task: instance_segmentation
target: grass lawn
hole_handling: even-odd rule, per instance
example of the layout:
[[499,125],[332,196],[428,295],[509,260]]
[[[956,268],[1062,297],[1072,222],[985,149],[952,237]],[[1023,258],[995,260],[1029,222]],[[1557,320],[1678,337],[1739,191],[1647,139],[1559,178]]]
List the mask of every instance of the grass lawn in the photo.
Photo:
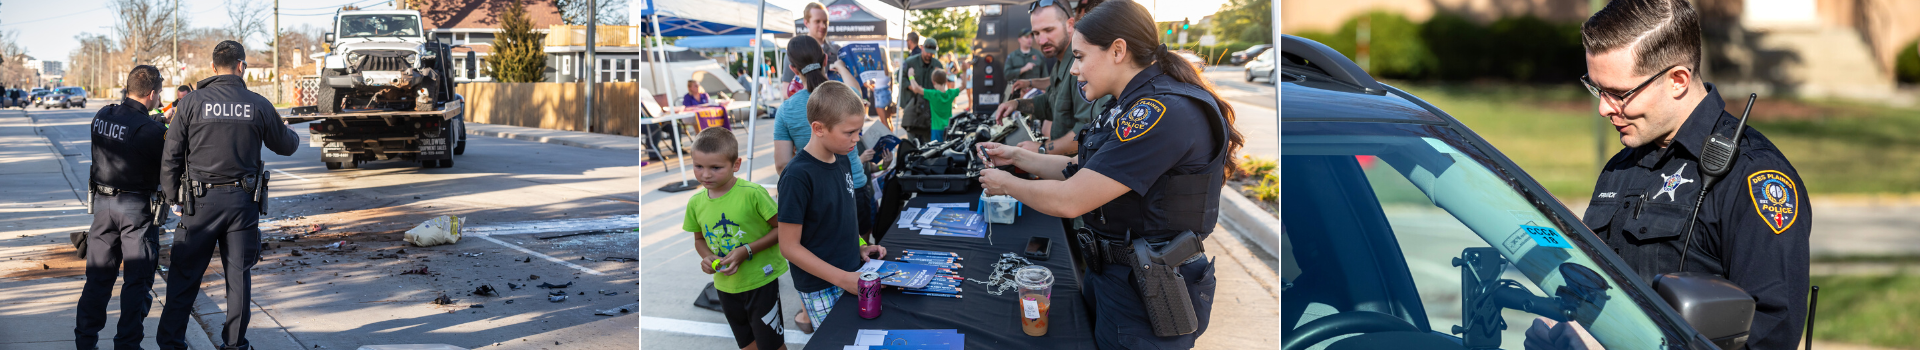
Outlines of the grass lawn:
[[[1560,199],[1575,202],[1590,196],[1602,157],[1610,157],[1621,149],[1616,131],[1595,113],[1593,98],[1575,84],[1551,85],[1469,84],[1438,84],[1389,82],[1445,110],[1487,140]],[[1770,100],[1763,97],[1757,104],[1749,125],[1769,137],[1798,170],[1808,191],[1814,195],[1904,193],[1920,191],[1920,164],[1920,110],[1874,106],[1841,102]],[[1732,96],[1727,103],[1736,117],[1744,107],[1745,96]]]
[[1906,273],[1888,276],[1813,276],[1810,283],[1822,287],[1814,327],[1814,338],[1819,341],[1829,341],[1901,348],[1920,348],[1920,327],[1920,315],[1913,312],[1920,309],[1920,289],[1920,275]]

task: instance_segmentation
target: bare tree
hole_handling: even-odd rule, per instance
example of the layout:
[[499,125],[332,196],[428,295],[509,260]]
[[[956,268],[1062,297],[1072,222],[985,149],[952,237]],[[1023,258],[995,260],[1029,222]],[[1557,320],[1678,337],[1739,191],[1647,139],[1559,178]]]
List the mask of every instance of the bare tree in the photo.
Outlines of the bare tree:
[[164,40],[172,31],[174,17],[170,11],[177,7],[178,0],[111,0],[109,7],[119,17],[113,28],[119,43],[123,44],[126,51],[131,54],[134,61],[144,62],[152,58],[164,48],[171,49],[170,43]]
[[267,5],[265,2],[241,0],[225,0],[229,21],[228,25],[225,29],[233,40],[245,44],[246,38],[253,34],[268,35],[266,20]]
[[553,0],[555,6],[560,9],[565,23],[571,25],[586,25],[589,14],[596,15],[598,25],[624,25],[628,24],[627,12],[628,0],[594,0],[593,8],[589,8],[589,0]]

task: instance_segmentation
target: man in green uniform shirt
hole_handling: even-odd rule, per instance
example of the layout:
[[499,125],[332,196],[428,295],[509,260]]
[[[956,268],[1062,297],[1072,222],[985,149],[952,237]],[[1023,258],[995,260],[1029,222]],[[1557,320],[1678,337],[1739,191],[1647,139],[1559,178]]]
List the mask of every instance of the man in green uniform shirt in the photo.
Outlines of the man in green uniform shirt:
[[1077,132],[1086,127],[1097,113],[1095,106],[1104,105],[1113,97],[1104,97],[1096,101],[1089,101],[1081,96],[1078,79],[1069,72],[1074,60],[1069,51],[1071,26],[1075,23],[1075,18],[1069,17],[1075,12],[1065,7],[1072,1],[1060,1],[1051,6],[1040,6],[1030,13],[1034,40],[1042,54],[1058,61],[1049,69],[1049,77],[1014,81],[1009,85],[1014,89],[1045,86],[1045,93],[1030,99],[1011,99],[999,105],[994,114],[996,118],[1002,118],[1017,110],[1030,118],[1043,118],[1043,129],[1050,130],[1048,143],[1023,142],[1018,146],[1032,151],[1060,155],[1072,155],[1078,152]]
[[[1045,62],[1039,50],[1032,48],[1033,34],[1032,30],[1023,30],[1022,34],[1018,37],[1019,49],[1011,52],[1006,57],[1004,71],[1012,79],[1020,80],[1040,78],[1045,77]],[[1023,94],[1025,89],[1014,89],[1010,87],[1005,96],[1010,99],[1015,98]]]
[[[934,89],[931,76],[932,72],[945,66],[943,62],[935,58],[937,54],[937,42],[931,38],[924,38],[921,46],[922,52],[905,59],[899,72],[899,77],[895,80],[919,84],[902,86],[910,91],[924,89]],[[906,112],[902,118],[901,125],[908,131],[910,136],[923,142],[931,140],[931,131],[933,127],[930,112],[923,100],[915,98],[903,101],[919,101],[910,106],[906,106]]]

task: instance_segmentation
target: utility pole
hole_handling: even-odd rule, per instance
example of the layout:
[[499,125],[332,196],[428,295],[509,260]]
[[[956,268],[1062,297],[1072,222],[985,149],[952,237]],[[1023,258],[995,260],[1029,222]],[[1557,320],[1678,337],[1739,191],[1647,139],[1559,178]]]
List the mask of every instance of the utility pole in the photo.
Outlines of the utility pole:
[[[174,0],[172,13],[173,31],[173,51],[170,62],[174,65],[178,65],[181,61],[179,53],[179,25],[178,6],[179,0]],[[180,72],[172,67],[162,68],[168,71],[166,75],[176,75]]]
[[[595,60],[595,50],[597,26],[597,15],[594,11],[597,5],[597,0],[588,0],[586,40],[585,47],[586,61],[593,67],[597,67]],[[589,132],[593,132],[594,106],[594,93],[597,87],[597,78],[600,74],[590,74],[585,87],[585,120],[587,124],[585,130]]]
[[279,0],[275,0],[273,7],[273,26],[270,30],[270,37],[272,41],[272,72],[268,73],[268,77],[272,82],[274,97],[274,102],[279,103],[282,97],[280,88],[278,50],[280,44],[278,34]]

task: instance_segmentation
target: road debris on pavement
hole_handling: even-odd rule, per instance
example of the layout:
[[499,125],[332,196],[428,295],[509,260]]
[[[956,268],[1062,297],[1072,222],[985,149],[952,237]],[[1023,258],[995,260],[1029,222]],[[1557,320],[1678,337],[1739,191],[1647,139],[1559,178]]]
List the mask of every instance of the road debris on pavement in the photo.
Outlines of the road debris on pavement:
[[429,220],[405,232],[404,241],[422,247],[456,243],[460,240],[460,229],[465,219],[448,215],[442,215]]

